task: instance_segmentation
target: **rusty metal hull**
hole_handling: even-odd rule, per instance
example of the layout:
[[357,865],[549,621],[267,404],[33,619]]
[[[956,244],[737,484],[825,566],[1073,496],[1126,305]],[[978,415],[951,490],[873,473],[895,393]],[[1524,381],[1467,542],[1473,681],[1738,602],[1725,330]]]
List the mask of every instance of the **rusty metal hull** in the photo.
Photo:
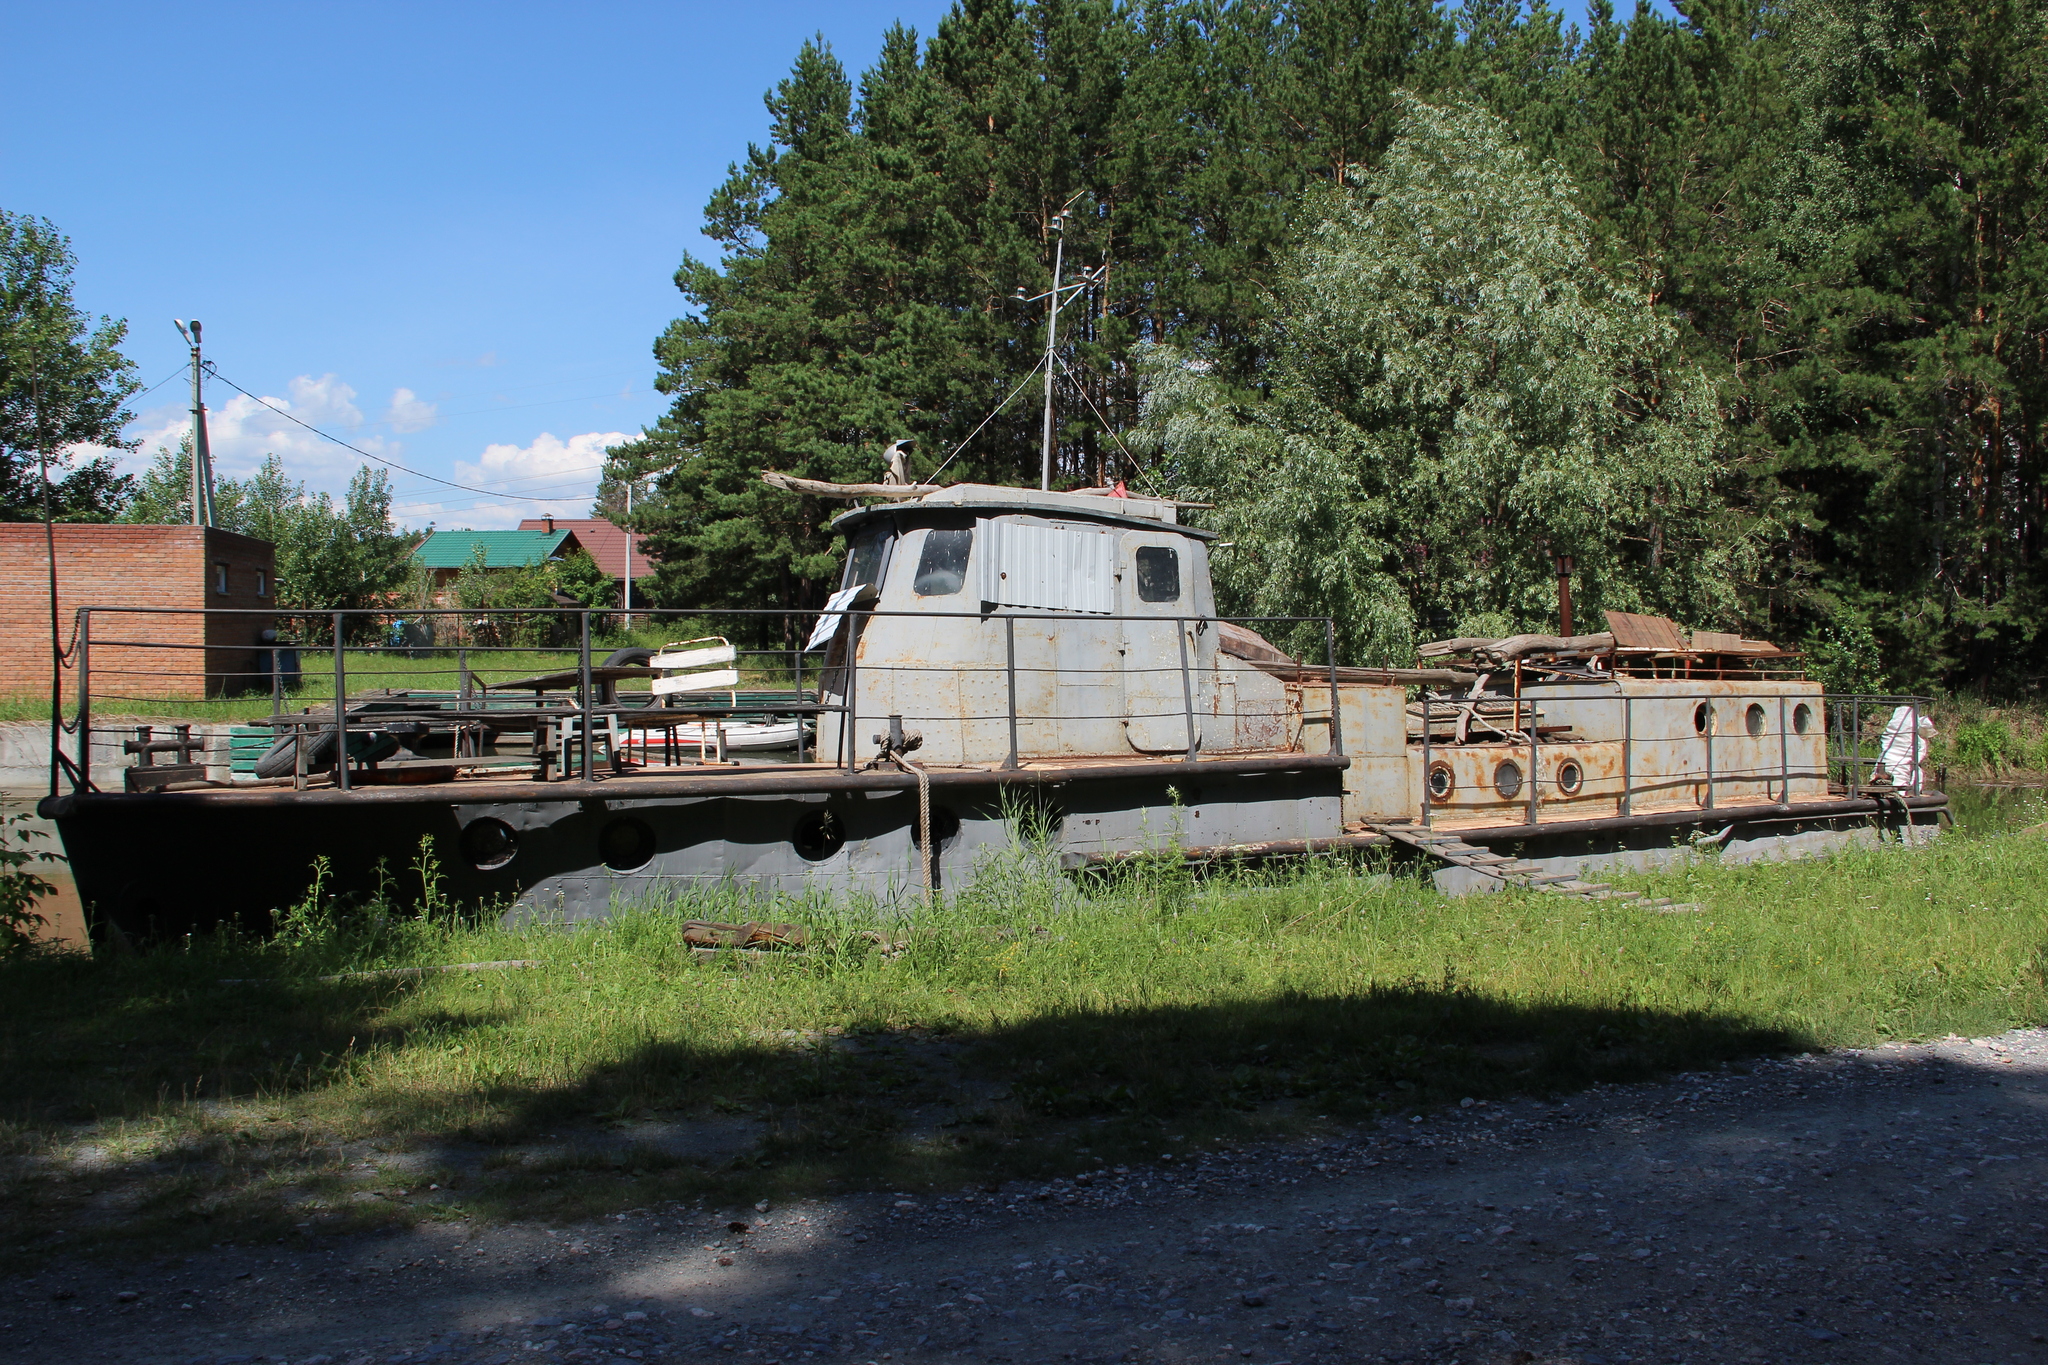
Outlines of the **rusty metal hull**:
[[[405,864],[426,840],[456,901],[496,905],[512,922],[544,918],[573,924],[678,891],[729,883],[758,894],[861,896],[908,908],[922,891],[916,779],[906,774],[797,771],[560,783],[480,783],[432,788],[73,795],[46,801],[76,868],[80,894],[104,924],[132,937],[165,937],[229,920],[260,932],[311,883],[315,859],[327,861],[327,894],[367,898],[388,878],[402,899],[412,894]],[[1294,754],[1189,763],[1112,761],[999,771],[944,770],[931,774],[936,878],[942,891],[966,885],[982,861],[1014,845],[1008,816],[1019,799],[1040,802],[1055,824],[1054,852],[1066,860],[1189,846],[1327,840],[1341,836],[1342,757]],[[495,867],[475,864],[473,830],[487,821],[510,830],[515,853]],[[228,874],[207,880],[165,870],[187,866],[192,849],[214,849]],[[803,833],[828,811],[839,837],[825,850]]]
[[[1460,839],[1538,866],[1542,870],[1596,880],[1604,873],[1648,871],[1707,856],[1726,864],[1795,860],[1880,841],[1912,845],[1937,838],[1949,805],[1944,793],[1924,795],[1818,799],[1782,803],[1759,801],[1712,810],[1665,811],[1633,816],[1560,820],[1534,825],[1507,823],[1456,831]],[[1500,882],[1464,868],[1446,867],[1433,873],[1436,886],[1449,895],[1498,891]]]

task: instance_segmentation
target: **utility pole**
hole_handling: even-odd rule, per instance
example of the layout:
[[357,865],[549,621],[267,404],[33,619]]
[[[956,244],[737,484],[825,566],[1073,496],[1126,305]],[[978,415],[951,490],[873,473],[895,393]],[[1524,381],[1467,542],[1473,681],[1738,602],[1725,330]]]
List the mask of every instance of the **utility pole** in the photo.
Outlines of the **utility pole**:
[[632,566],[633,534],[630,528],[632,504],[633,484],[630,478],[625,482],[625,519],[627,523],[625,528],[624,567],[624,592],[622,606],[626,609],[625,624],[628,631],[632,630]]
[[189,324],[174,318],[178,331],[190,346],[193,432],[193,455],[191,479],[191,495],[194,526],[211,527],[214,523],[214,487],[210,461],[210,448],[203,401],[203,376],[201,346],[201,323],[195,319]]

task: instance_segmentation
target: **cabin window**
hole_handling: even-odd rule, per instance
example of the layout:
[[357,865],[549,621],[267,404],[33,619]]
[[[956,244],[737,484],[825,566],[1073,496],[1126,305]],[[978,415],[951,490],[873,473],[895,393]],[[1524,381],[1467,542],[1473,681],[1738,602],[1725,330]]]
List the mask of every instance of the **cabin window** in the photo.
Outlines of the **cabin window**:
[[1516,799],[1522,791],[1524,777],[1521,767],[1510,759],[1497,765],[1494,774],[1493,785],[1499,796],[1506,801]]
[[223,562],[214,564],[214,592],[219,595],[225,595],[228,591],[228,565]]
[[1135,566],[1139,600],[1148,603],[1177,602],[1182,594],[1177,549],[1166,546],[1145,546],[1135,552]]
[[952,596],[963,588],[973,540],[973,531],[969,529],[933,529],[926,534],[913,585],[916,595],[923,597]]
[[266,572],[259,570],[255,574],[256,592],[257,597],[267,597],[268,577]]
[[1747,708],[1745,715],[1745,729],[1750,737],[1761,737],[1766,733],[1767,721],[1765,710],[1760,704],[1751,703]]
[[877,527],[868,530],[857,537],[853,543],[842,588],[865,584],[879,588],[888,563],[889,554],[894,538],[893,528]]
[[1807,704],[1801,703],[1795,707],[1793,715],[1793,724],[1794,732],[1801,735],[1806,735],[1811,730],[1813,713],[1811,709]]
[[1578,762],[1567,760],[1561,764],[1557,770],[1556,784],[1560,793],[1568,797],[1577,795],[1583,787],[1583,770]]

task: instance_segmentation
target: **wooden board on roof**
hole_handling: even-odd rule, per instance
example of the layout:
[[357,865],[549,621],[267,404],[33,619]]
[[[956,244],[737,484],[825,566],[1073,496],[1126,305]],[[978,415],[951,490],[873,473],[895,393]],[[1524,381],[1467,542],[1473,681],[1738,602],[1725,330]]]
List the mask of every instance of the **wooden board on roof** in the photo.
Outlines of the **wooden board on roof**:
[[1614,636],[1616,647],[1621,649],[1681,653],[1689,652],[1690,648],[1677,623],[1668,618],[1609,610],[1604,613],[1609,632]]

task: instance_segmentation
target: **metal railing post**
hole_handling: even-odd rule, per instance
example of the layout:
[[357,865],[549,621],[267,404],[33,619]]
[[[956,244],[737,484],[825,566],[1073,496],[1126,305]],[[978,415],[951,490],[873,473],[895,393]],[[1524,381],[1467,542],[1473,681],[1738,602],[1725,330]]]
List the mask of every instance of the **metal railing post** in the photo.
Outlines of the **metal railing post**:
[[580,640],[579,679],[580,697],[580,775],[583,780],[595,780],[593,757],[593,690],[591,674],[590,612],[586,609],[579,612]]
[[348,768],[345,709],[345,671],[343,653],[344,614],[337,610],[332,617],[333,635],[334,705],[334,730],[336,738],[335,762],[338,788],[343,791],[351,790]]
[[800,647],[792,650],[793,659],[794,699],[799,709],[796,714],[796,734],[795,761],[799,764],[804,763],[804,715],[803,710],[802,651]]
[[92,791],[91,772],[92,747],[90,657],[90,609],[82,609],[79,613],[78,722],[77,726],[79,791]]
[[1019,723],[1017,697],[1015,615],[1005,616],[1006,636],[1007,713],[1009,743],[1009,753],[1004,765],[1005,769],[1016,770],[1020,765]]
[[1705,745],[1705,787],[1703,808],[1709,810],[1715,809],[1714,731],[1717,717],[1711,696],[1701,704],[1705,707],[1703,734]]
[[1339,698],[1337,671],[1338,667],[1335,656],[1334,618],[1325,618],[1326,632],[1326,656],[1328,663],[1330,686],[1330,753],[1341,755],[1344,751],[1341,730],[1341,704]]
[[1860,795],[1860,742],[1861,738],[1860,721],[1860,699],[1853,699],[1850,704],[1851,710],[1851,728],[1845,739],[1847,782],[1847,795],[1853,799]]
[[1622,744],[1622,764],[1621,769],[1622,787],[1617,814],[1623,817],[1629,816],[1632,812],[1632,697],[1624,692],[1622,698],[1624,721]]
[[1533,826],[1540,822],[1538,731],[1538,713],[1535,702],[1531,699],[1528,723],[1529,756],[1527,824]]
[[1424,780],[1421,801],[1421,821],[1423,828],[1428,829],[1431,825],[1433,797],[1431,784],[1432,770],[1431,701],[1426,684],[1421,687]]
[[1789,739],[1787,723],[1787,697],[1782,693],[1778,699],[1781,764],[1780,800],[1782,804],[1790,804]]
[[1187,643],[1187,633],[1188,621],[1184,618],[1176,618],[1176,627],[1183,687],[1187,746],[1185,761],[1196,762],[1198,743],[1193,705],[1192,690]]
[[850,609],[847,613],[846,677],[842,731],[845,770],[852,773],[857,767],[856,713],[857,699],[857,652],[861,623],[860,614]]

